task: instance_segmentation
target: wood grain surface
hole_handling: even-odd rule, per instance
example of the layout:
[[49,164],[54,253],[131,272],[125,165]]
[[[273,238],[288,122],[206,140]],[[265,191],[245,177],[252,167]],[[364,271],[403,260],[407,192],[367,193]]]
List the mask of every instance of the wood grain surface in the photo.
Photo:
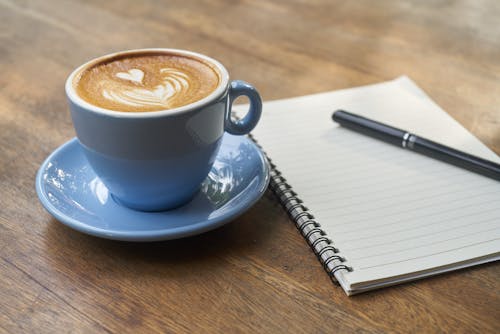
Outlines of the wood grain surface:
[[0,332],[28,333],[171,332],[266,333],[399,332],[500,333],[500,265],[489,264],[352,297],[333,285],[302,237],[270,191],[247,213],[222,228],[199,236],[175,241],[139,244],[108,241],[78,233],[57,222],[39,205],[34,186],[34,176],[41,163],[54,149],[75,135],[64,96],[63,83],[71,70],[91,58],[114,51],[147,47],[170,47],[194,50],[219,59],[234,77],[255,84],[266,101],[384,81],[406,73],[441,106],[494,151],[500,154],[500,2],[495,0],[455,1],[341,1],[297,0],[276,2],[243,0],[169,1],[76,1],[58,0],[42,1],[0,0]]

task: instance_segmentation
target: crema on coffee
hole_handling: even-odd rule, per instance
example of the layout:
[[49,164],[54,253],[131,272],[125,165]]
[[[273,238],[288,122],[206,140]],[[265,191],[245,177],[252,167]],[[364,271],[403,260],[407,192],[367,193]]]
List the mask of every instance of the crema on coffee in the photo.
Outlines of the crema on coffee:
[[78,95],[84,100],[93,105],[110,110],[129,112],[144,112],[171,109],[187,105],[202,99],[214,91],[218,86],[221,80],[219,72],[214,65],[203,60],[182,55],[159,53],[144,53],[120,55],[115,58],[107,59],[85,68],[74,78],[73,85]]

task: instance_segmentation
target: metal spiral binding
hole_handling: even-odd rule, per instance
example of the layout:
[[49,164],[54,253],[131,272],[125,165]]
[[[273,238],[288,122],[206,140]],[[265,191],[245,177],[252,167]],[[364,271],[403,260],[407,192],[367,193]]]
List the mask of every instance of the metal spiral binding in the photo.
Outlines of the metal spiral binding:
[[321,229],[321,225],[315,221],[315,217],[310,213],[308,208],[304,206],[303,202],[293,190],[271,159],[267,155],[259,144],[252,135],[248,135],[251,140],[255,142],[267,158],[271,168],[270,177],[270,188],[278,198],[280,202],[294,221],[297,227],[307,241],[318,258],[333,281],[337,283],[335,273],[340,270],[352,271],[352,268],[343,263],[347,260],[339,254],[340,250],[334,246],[331,240],[327,237],[325,232]]

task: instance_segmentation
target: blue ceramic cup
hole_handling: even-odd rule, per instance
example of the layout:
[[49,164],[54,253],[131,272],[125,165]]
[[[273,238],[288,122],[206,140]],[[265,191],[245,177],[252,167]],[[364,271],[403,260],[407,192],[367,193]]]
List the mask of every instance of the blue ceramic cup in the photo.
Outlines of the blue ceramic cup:
[[[224,132],[236,135],[244,135],[252,130],[260,118],[262,107],[261,98],[253,86],[242,81],[230,81],[228,72],[219,62],[206,56],[192,52],[172,49],[141,49],[121,52],[94,59],[76,69],[67,79],[65,88],[76,133],[89,164],[117,201],[133,209],[148,211],[167,210],[181,205],[189,201],[198,191],[202,183],[207,176],[215,160]],[[142,112],[124,112],[104,109],[88,102],[79,96],[75,87],[78,75],[91,66],[101,62],[138,53],[143,54],[149,52],[156,54],[163,53],[193,57],[209,63],[219,72],[220,78],[218,87],[208,96],[190,104],[169,110]],[[247,96],[250,102],[249,111],[245,117],[236,121],[231,119],[232,102],[241,95]]]

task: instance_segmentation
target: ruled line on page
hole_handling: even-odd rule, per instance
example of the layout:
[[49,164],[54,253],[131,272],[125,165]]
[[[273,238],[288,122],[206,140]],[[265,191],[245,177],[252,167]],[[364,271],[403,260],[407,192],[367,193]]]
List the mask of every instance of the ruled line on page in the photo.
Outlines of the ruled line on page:
[[[436,241],[432,242],[421,242],[415,247],[401,247],[397,248],[397,251],[400,252],[412,250],[421,248],[458,239],[465,238],[486,232],[493,231],[500,229],[498,226],[494,226],[494,227],[486,229],[479,230],[475,229],[473,232],[469,232],[465,234],[461,234],[457,236],[447,236]],[[376,252],[372,252],[368,255],[355,257],[356,256],[350,256],[349,259],[350,261],[355,260],[363,260],[384,255],[391,254],[395,251],[393,249],[392,251]],[[424,234],[416,237],[404,239],[399,239],[388,244],[388,243],[381,244],[378,246],[385,246],[410,240],[415,241],[422,237],[432,236],[432,234]],[[455,226],[452,228],[439,231],[435,233],[446,232],[454,232],[458,230],[463,227],[471,227],[470,223],[462,226]],[[476,222],[476,225],[486,224],[488,223],[495,222],[495,219],[490,219],[483,221]],[[354,252],[350,251],[349,253],[351,254]],[[347,250],[343,250],[344,252]]]
[[[372,248],[377,248],[398,243],[415,240],[420,238],[424,238],[435,236],[435,233],[449,232],[458,229],[470,227],[475,229],[479,225],[492,222],[496,222],[496,218],[490,218],[480,221],[474,221],[474,223],[468,222],[462,225],[455,225],[451,227],[445,229],[437,230],[432,230],[432,232],[427,231],[423,234],[414,234],[410,236],[406,233],[404,238],[399,238],[391,240],[389,243],[385,240],[380,237],[381,241],[374,243],[367,244],[363,244],[363,246],[353,247],[343,247],[342,251],[346,252],[346,251],[352,254],[357,251],[364,251],[368,250]],[[348,243],[361,240],[359,239],[355,239],[353,240],[345,240],[344,243],[348,244]],[[419,227],[430,227],[428,226],[436,227],[436,224],[426,224]],[[413,229],[414,231],[418,233],[424,230],[418,227]],[[379,236],[374,235],[371,240],[378,239]],[[385,237],[389,234],[383,234],[382,237]],[[405,232],[412,230],[412,229],[409,229]],[[496,209],[495,211],[500,210]]]
[[[350,191],[344,197],[341,193],[337,198],[335,194],[343,188],[337,188],[334,183],[332,186],[337,191],[333,192],[308,192],[308,196],[322,196],[316,203],[318,207],[326,209],[332,208],[338,213],[337,217],[340,217],[342,212],[349,212],[350,208],[355,207],[358,209],[356,202],[365,200],[367,211],[371,207],[383,208],[400,202],[402,198],[406,201],[429,200],[429,201],[446,198],[450,193],[457,192],[457,198],[460,198],[461,193],[468,197],[467,192],[473,195],[477,193],[485,193],[500,194],[500,190],[495,184],[476,184],[467,188],[461,185],[448,182],[433,182],[432,185],[436,188],[430,195],[428,191],[430,186],[421,182],[415,186],[411,183],[403,182],[396,187],[380,187],[380,189],[375,191],[369,191],[365,190],[361,193],[357,192],[351,195],[352,189],[344,189]],[[370,185],[365,185],[366,188]],[[303,191],[307,191],[302,188]]]
[[[379,182],[387,179],[378,179],[372,176],[358,179],[362,184],[349,184],[349,182],[336,182],[328,183],[327,186],[316,189],[312,188],[313,192],[308,188],[301,187],[301,190],[308,191],[313,195],[318,197],[317,204],[323,203],[327,203],[330,208],[333,201],[349,201],[349,203],[356,203],[355,199],[359,199],[359,197],[368,197],[376,194],[378,198],[380,193],[390,193],[385,197],[396,196],[401,193],[392,193],[392,191],[397,190],[407,194],[414,190],[411,188],[415,186],[415,182],[408,178],[406,178],[399,183],[397,187],[396,187],[388,182]],[[433,182],[435,184],[446,186],[450,184],[449,180],[445,180],[438,176],[451,175],[445,171],[432,174],[432,178],[419,179],[419,181],[426,181]],[[422,190],[429,188],[424,182],[418,182],[416,187],[424,187]],[[372,191],[371,186],[377,185],[376,191]],[[350,193],[356,191],[354,194],[350,194]],[[439,180],[435,180],[437,176]],[[390,181],[389,177],[386,181]],[[307,180],[311,183],[310,179]]]
[[[359,209],[359,205],[356,213],[357,217],[362,217],[368,220],[374,214],[380,213],[384,214],[384,217],[389,217],[392,215],[398,215],[410,212],[440,206],[441,201],[435,201],[434,196],[429,196],[428,198],[424,198],[417,202],[415,201],[409,202],[403,201],[395,203],[392,203],[374,208]],[[467,203],[476,198],[487,198],[491,195],[500,194],[500,192],[496,189],[491,190],[492,191],[477,192],[470,195],[451,193],[441,194],[440,199],[446,196],[450,196],[445,199],[449,205],[455,205],[454,207]],[[351,211],[346,212],[344,211],[336,216],[337,219],[345,217],[350,218],[353,216]],[[334,208],[329,208],[324,210],[324,212],[334,211],[338,212],[338,209]],[[354,220],[354,217],[350,220],[342,220],[346,223]],[[494,198],[491,200],[497,200],[500,198]],[[388,209],[392,209],[388,215]],[[397,205],[397,210],[393,209]]]
[[[330,154],[348,163],[344,164],[332,162],[328,162],[328,154],[324,154],[323,157],[312,157],[309,155],[297,155],[296,152],[290,152],[279,150],[275,153],[269,149],[269,153],[272,157],[273,161],[280,162],[280,165],[286,165],[286,174],[289,178],[294,176],[304,181],[299,183],[302,190],[308,190],[312,188],[319,195],[321,194],[320,190],[325,189],[325,194],[338,191],[338,187],[345,185],[356,188],[362,187],[366,189],[370,189],[369,185],[376,185],[377,182],[389,184],[394,177],[391,172],[405,173],[405,177],[404,181],[410,186],[413,182],[412,176],[418,176],[424,179],[429,179],[436,178],[444,174],[466,175],[470,173],[458,168],[437,168],[432,164],[445,164],[441,162],[434,162],[430,165],[425,159],[430,159],[419,156],[412,152],[405,152],[404,154],[407,159],[398,159],[398,165],[390,167],[385,167],[391,165],[391,159],[387,156],[381,156],[380,159],[385,159],[385,165],[381,166],[379,164],[372,166],[366,163],[354,164],[352,162],[353,158],[340,156],[334,153]],[[383,174],[371,173],[372,169],[382,169],[387,172]],[[405,169],[401,165],[407,162],[412,169]],[[312,161],[297,163],[297,159],[309,159]],[[317,172],[308,174],[304,172],[304,168]],[[280,158],[281,155],[287,156],[290,158]],[[349,172],[346,173],[345,168],[349,168]],[[324,178],[326,172],[329,178]],[[440,178],[439,181],[446,181]],[[391,147],[389,151],[395,149]],[[333,184],[336,188],[332,189]]]
[[[320,157],[315,158],[308,155],[299,158],[316,160],[317,162],[311,161],[306,167],[323,172],[328,172],[331,181],[335,180],[335,184],[338,185],[349,183],[354,179],[359,182],[372,180],[377,181],[371,172],[372,168],[384,168],[384,175],[376,175],[384,179],[390,180],[391,176],[391,171],[397,171],[405,173],[409,177],[414,174],[426,173],[425,178],[430,178],[443,173],[449,173],[450,170],[437,169],[430,167],[424,163],[412,165],[412,169],[402,170],[402,166],[390,166],[390,160],[388,160],[382,165],[369,167],[365,164],[350,166],[346,164],[345,166],[329,163],[324,161],[320,162]],[[299,167],[286,169],[289,175],[299,174],[300,176],[303,172],[303,169]],[[398,164],[414,162],[415,158],[413,157],[406,157],[406,159],[398,159]],[[304,177],[309,181],[313,181],[319,179],[322,175],[308,175]],[[286,163],[284,160],[279,158],[279,154],[275,154],[273,160],[280,161]],[[464,172],[457,168],[450,171],[456,174]],[[351,173],[345,173],[341,168],[349,168]],[[333,183],[326,179],[327,185]],[[381,156],[380,159],[388,158],[389,157]],[[342,176],[342,178],[336,178],[336,176]],[[291,159],[290,163],[294,163]]]
[[418,259],[431,257],[435,255],[447,253],[471,247],[482,244],[491,243],[500,240],[500,238],[493,238],[479,242],[471,244],[468,244],[462,247],[458,247],[450,249],[449,249],[439,252],[418,256],[397,261],[383,263],[371,266],[366,266],[358,268],[360,269],[367,269],[371,268],[387,266],[392,265],[399,263],[406,262]]
[[[360,235],[366,234],[361,232],[366,231],[367,237],[372,236],[371,230],[380,230],[380,228],[398,224],[407,225],[417,224],[423,221],[432,222],[433,217],[437,220],[446,218],[443,214],[459,212],[457,213],[461,216],[469,216],[472,218],[477,214],[481,212],[480,209],[485,207],[487,212],[490,206],[497,207],[498,205],[498,199],[477,203],[470,203],[463,206],[444,209],[439,208],[433,212],[427,212],[423,214],[418,211],[411,211],[406,213],[418,213],[415,215],[407,215],[396,217],[392,215],[393,220],[388,220],[386,216],[373,216],[365,219],[361,222],[368,224],[361,225],[357,220],[356,230],[342,230],[338,227],[346,226],[350,227],[353,225],[347,223],[328,226],[326,222],[335,220],[337,218],[318,214],[319,220],[324,220],[326,223],[321,226],[327,226],[335,229],[336,239],[344,241],[341,235],[357,233]],[[472,209],[472,211],[465,211],[465,209]],[[376,222],[384,222],[381,224]],[[500,214],[498,216],[500,220]]]
[[[392,186],[386,187],[380,186],[379,191],[383,193],[384,191],[391,190],[391,192],[387,192],[387,195],[380,195],[378,192],[376,198],[370,198],[371,205],[389,200],[393,202],[408,194],[409,189],[410,190],[420,197],[412,197],[413,200],[427,198],[438,198],[448,193],[448,191],[459,191],[464,190],[463,185],[457,184],[450,184],[446,181],[434,183],[435,186],[440,188],[440,192],[431,195],[426,195],[424,191],[428,189],[428,185],[407,183],[408,187],[399,187],[394,190]],[[336,205],[337,209],[351,208],[353,205],[353,200],[360,200],[367,199],[375,193],[372,193],[363,191],[363,193],[356,193],[349,196],[343,196],[337,200],[341,199],[341,205]],[[316,202],[319,205],[325,204],[325,206],[331,206],[332,201],[336,198],[330,193],[324,193],[327,195],[323,199]],[[469,188],[473,190],[485,189],[488,186],[480,185],[476,185]],[[445,189],[441,189],[442,185],[447,187]],[[492,187],[494,185],[488,185]]]
[[500,238],[500,225],[487,232],[480,232],[476,234],[472,233],[466,236],[463,236],[457,239],[452,239],[443,234],[439,243],[435,243],[424,247],[418,247],[407,249],[398,249],[395,251],[388,254],[381,255],[371,258],[363,259],[349,259],[347,252],[345,255],[349,262],[353,267],[360,268],[366,267],[368,264],[374,266],[380,264],[395,262],[422,256],[428,256],[434,254],[438,254],[449,249],[455,249],[467,247],[469,245],[488,240]]
[[[454,217],[445,217],[442,215],[435,214],[433,218],[430,214],[422,225],[421,221],[417,226],[415,224],[417,220],[422,221],[422,216],[412,220],[406,219],[386,224],[375,225],[369,228],[364,228],[357,230],[341,233],[336,233],[336,241],[348,244],[357,243],[364,240],[370,241],[380,237],[391,235],[398,233],[406,233],[410,231],[422,229],[422,227],[433,226],[444,224],[449,224],[450,221],[456,222],[459,218],[461,219],[474,217],[477,218],[484,214],[489,215],[493,213],[500,216],[500,209],[497,205],[491,208],[479,211],[478,210],[465,214],[460,213]],[[341,238],[341,235],[357,235],[358,237],[347,239]],[[361,231],[370,229],[364,234],[368,236],[359,237]],[[345,247],[345,249],[349,250],[354,248]],[[394,229],[394,225],[401,229]],[[365,245],[372,245],[370,244],[362,243]],[[401,227],[410,227],[408,228],[400,228]],[[452,213],[456,211],[448,211]],[[378,234],[375,232],[382,232],[383,232]]]

